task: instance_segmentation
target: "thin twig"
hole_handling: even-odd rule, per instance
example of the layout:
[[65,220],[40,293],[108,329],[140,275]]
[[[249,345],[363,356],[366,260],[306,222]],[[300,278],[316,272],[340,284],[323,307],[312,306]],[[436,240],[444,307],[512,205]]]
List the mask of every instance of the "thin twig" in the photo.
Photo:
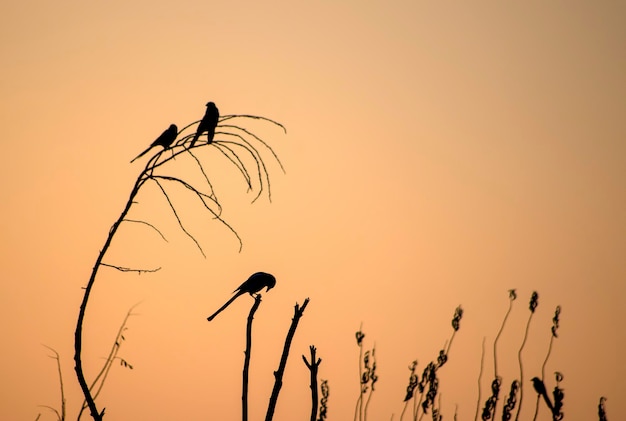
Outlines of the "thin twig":
[[[156,175],[158,176],[150,176],[159,186],[166,197],[177,219],[182,230],[191,238],[192,238],[205,258],[206,256],[196,239],[182,226],[182,223],[167,194],[162,186],[158,181],[158,179],[179,183],[189,190],[193,192],[202,203],[206,210],[208,210],[214,217],[216,219],[230,230],[234,234],[238,241],[240,246],[238,251],[242,250],[243,243],[241,238],[231,225],[221,218],[220,214],[214,211],[205,200],[206,198],[215,204],[215,199],[208,195],[199,191],[188,183],[176,177]],[[221,209],[221,205],[217,204],[219,209]]]
[[478,417],[481,399],[481,392],[482,394],[481,385],[481,380],[484,368],[485,345],[485,341],[486,339],[484,336],[483,338],[481,350],[481,358],[480,369],[478,379],[478,395],[475,416],[475,421],[478,421]]
[[[50,406],[46,405],[38,405],[38,407],[41,407],[46,408],[52,411],[56,414],[57,418],[57,420],[61,421],[62,419],[58,411],[54,408]],[[38,420],[41,414],[39,414],[37,418]]]
[[[49,357],[56,360],[58,373],[59,377],[59,381],[61,397],[61,416],[58,418],[62,421],[65,421],[66,411],[66,402],[64,392],[64,387],[61,368],[60,362],[60,358],[58,352],[54,349],[44,344],[41,344],[45,347],[52,351],[55,355]],[[59,415],[57,411],[53,410],[57,413],[57,417]]]
[[124,222],[128,222],[144,224],[147,225],[155,230],[161,237],[164,241],[168,242],[168,241],[165,237],[161,232],[161,231],[157,229],[154,225],[149,223],[145,221],[130,219],[125,219]]
[[162,268],[160,267],[153,269],[136,269],[125,267],[114,265],[109,264],[105,263],[101,263],[102,266],[110,267],[122,272],[136,272],[140,274],[143,273],[153,273],[158,271]]
[[188,237],[192,239],[203,256],[203,257],[207,258],[202,248],[199,243],[192,234],[191,235],[183,225],[181,220],[173,204],[164,188],[160,182],[156,178],[151,177],[157,185],[161,190],[167,201],[181,229]]
[[[245,180],[248,187],[248,193],[252,188],[251,178],[242,161],[236,153],[231,148],[220,141],[216,141],[218,142],[213,142],[217,150],[221,153],[239,169]],[[224,149],[231,153],[234,158],[230,155],[224,151]]]
[[272,154],[279,165],[284,174],[286,172],[279,158],[273,149],[262,139],[253,133],[244,128],[234,125],[224,125],[220,127],[224,127],[235,128],[242,131],[248,135],[251,136],[266,147]]
[[283,129],[284,133],[286,134],[287,132],[285,127],[281,124],[271,119],[265,117],[252,115],[225,115],[221,117],[219,121],[222,122],[234,118],[244,118],[260,120],[267,121]]
[[195,160],[211,192],[212,193],[208,196],[212,198],[213,198],[214,203],[218,206],[218,214],[221,214],[222,209],[220,205],[214,190],[213,186],[202,165],[200,161],[193,152],[189,151],[190,156]]
[[[131,315],[135,315],[131,312],[141,303],[137,303],[129,309],[120,326],[110,351],[102,368],[90,385],[89,389],[93,396],[94,402],[102,390],[113,362],[115,359],[121,347],[122,341],[125,340],[123,333],[126,329],[126,324]],[[80,420],[84,411],[87,407],[86,401],[84,400],[76,420]],[[95,393],[92,392],[96,389]]]
[[[267,179],[269,180],[269,176],[267,175],[267,171],[260,156],[257,151],[251,148],[246,145],[232,141],[222,140],[214,141],[214,143],[221,145],[229,144],[238,146],[244,149],[249,153],[256,163],[258,180],[259,182],[259,192],[252,201],[253,204],[261,195],[264,189],[263,186],[263,175],[261,169],[264,169],[265,174]],[[236,136],[242,139],[244,139],[240,136],[231,134],[232,136]]]

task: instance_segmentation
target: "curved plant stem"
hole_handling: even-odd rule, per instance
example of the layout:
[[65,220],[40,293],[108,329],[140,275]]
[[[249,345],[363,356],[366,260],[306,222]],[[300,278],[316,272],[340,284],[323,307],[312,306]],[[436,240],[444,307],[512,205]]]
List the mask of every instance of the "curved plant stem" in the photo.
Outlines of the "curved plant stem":
[[110,246],[114,236],[118,229],[121,223],[125,218],[133,203],[136,196],[146,179],[143,176],[147,170],[144,170],[136,182],[130,194],[126,204],[120,215],[111,228],[103,247],[98,255],[85,290],[82,302],[80,307],[75,334],[75,351],[74,355],[75,365],[75,369],[79,383],[92,417],[95,421],[101,421],[105,411],[99,412],[84,375],[81,355],[82,351],[82,338],[83,324],[90,295],[97,275],[103,259]]

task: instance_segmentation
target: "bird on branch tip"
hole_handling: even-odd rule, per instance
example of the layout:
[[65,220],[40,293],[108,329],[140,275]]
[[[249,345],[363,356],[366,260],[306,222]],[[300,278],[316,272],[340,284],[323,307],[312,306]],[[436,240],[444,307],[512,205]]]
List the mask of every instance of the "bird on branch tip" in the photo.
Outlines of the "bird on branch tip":
[[533,377],[532,380],[533,386],[538,395],[542,396],[546,404],[549,408],[551,412],[554,412],[554,407],[547,393],[547,391],[545,385],[543,381],[537,377]]
[[165,130],[146,150],[141,153],[130,162],[132,163],[144,155],[155,146],[161,146],[165,149],[169,148],[171,144],[175,141],[178,133],[178,129],[175,124],[171,124],[168,129]]
[[218,123],[219,115],[219,111],[214,102],[208,102],[206,105],[206,111],[204,116],[200,122],[197,130],[195,135],[190,144],[190,148],[193,147],[201,135],[205,132],[207,132],[207,144],[212,143],[215,134],[215,130]]
[[263,272],[257,272],[252,275],[236,289],[232,292],[236,294],[231,297],[228,301],[213,314],[206,319],[211,322],[216,316],[224,310],[241,295],[248,293],[252,296],[254,294],[259,292],[266,287],[266,292],[268,291],[276,285],[276,280],[273,275]]

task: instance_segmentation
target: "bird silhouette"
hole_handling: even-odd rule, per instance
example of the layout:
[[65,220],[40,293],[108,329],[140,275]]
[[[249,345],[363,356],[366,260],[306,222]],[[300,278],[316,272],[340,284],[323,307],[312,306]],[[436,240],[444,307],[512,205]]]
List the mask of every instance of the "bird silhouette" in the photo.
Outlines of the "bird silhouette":
[[206,319],[211,322],[215,317],[229,306],[236,299],[243,294],[248,293],[252,296],[255,293],[257,293],[267,286],[266,292],[275,286],[276,280],[273,275],[263,272],[257,272],[252,275],[236,289],[232,292],[237,293],[233,296],[221,307],[213,314]]
[[177,136],[178,130],[176,124],[171,124],[168,129],[167,129],[155,140],[152,143],[146,150],[141,153],[131,161],[131,163],[144,155],[151,149],[156,146],[161,146],[166,149],[174,142]]
[[219,110],[213,102],[208,102],[206,105],[206,111],[204,116],[200,122],[197,130],[192,141],[191,142],[190,147],[194,146],[200,136],[205,132],[207,132],[208,141],[207,142],[208,144],[212,143],[215,133],[215,129],[218,123],[219,115]]
[[554,407],[548,395],[547,396],[547,391],[545,385],[542,380],[537,377],[533,377],[532,380],[533,386],[535,390],[538,394],[542,396],[546,403],[552,413],[554,413]]

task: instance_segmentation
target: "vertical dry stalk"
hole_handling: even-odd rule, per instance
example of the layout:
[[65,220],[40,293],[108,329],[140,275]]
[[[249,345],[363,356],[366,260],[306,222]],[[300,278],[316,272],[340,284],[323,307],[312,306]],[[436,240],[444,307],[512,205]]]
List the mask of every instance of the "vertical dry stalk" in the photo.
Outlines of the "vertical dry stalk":
[[306,298],[301,307],[296,303],[294,310],[294,314],[291,325],[286,338],[278,370],[274,372],[275,382],[270,399],[265,420],[272,421],[279,393],[282,386],[282,381],[292,340],[298,325],[300,319],[310,299]]
[[248,421],[248,390],[249,368],[252,343],[252,324],[255,312],[256,312],[261,302],[261,294],[256,294],[255,301],[251,309],[247,319],[246,338],[246,345],[242,378],[242,421]]
[[316,421],[317,415],[318,395],[317,378],[318,368],[322,360],[318,357],[316,361],[316,350],[315,346],[311,345],[310,349],[311,358],[310,363],[303,354],[302,357],[305,364],[310,371],[310,385],[311,391],[312,405],[310,421]]

